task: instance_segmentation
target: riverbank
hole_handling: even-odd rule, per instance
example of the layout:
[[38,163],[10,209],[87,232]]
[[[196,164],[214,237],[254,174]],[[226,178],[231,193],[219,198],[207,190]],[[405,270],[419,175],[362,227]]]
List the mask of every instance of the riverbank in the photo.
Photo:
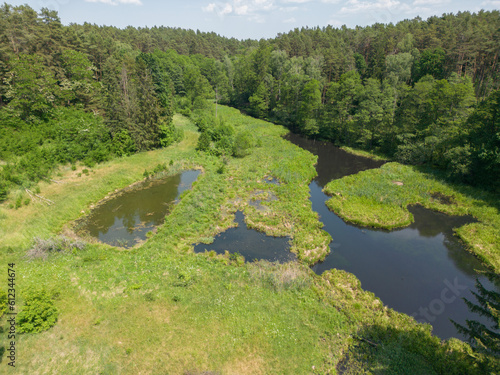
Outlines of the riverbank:
[[[210,373],[266,374],[285,373],[308,374],[377,372],[381,369],[398,373],[455,374],[480,373],[484,370],[471,358],[469,346],[457,340],[442,341],[430,333],[430,326],[417,324],[413,318],[387,308],[371,293],[362,290],[359,280],[351,274],[336,270],[327,271],[319,277],[307,267],[326,255],[330,239],[311,207],[308,184],[315,175],[314,156],[282,139],[287,129],[242,115],[234,109],[219,106],[219,114],[238,131],[247,130],[262,141],[244,158],[219,158],[196,152],[197,130],[188,119],[176,115],[175,124],[184,130],[185,138],[180,144],[98,165],[87,174],[78,177],[79,169],[62,168],[57,183],[40,185],[40,194],[54,202],[51,206],[33,202],[16,210],[8,208],[9,201],[1,205],[0,224],[2,239],[1,264],[16,263],[17,308],[22,309],[26,291],[41,287],[48,291],[60,313],[58,323],[47,332],[19,335],[15,341],[20,353],[13,373],[63,373],[144,374],[165,373],[188,374]],[[26,252],[35,237],[55,237],[64,232],[67,224],[89,212],[91,206],[109,194],[142,179],[144,171],[171,160],[176,171],[198,166],[204,171],[151,238],[141,246],[126,250],[94,242],[74,251],[49,253],[46,259],[26,259]],[[216,234],[232,226],[235,210],[243,210],[247,224],[268,234],[290,236],[292,249],[302,262],[279,265],[263,262],[243,264],[232,257],[193,253],[193,243],[210,243]],[[252,199],[271,195],[278,199],[261,203],[269,209],[260,210],[249,204]],[[2,277],[0,287],[7,284],[6,273]],[[6,317],[1,322],[6,337]],[[279,184],[267,182],[273,177]]]
[[450,184],[433,175],[420,171],[415,167],[402,165],[398,163],[390,162],[377,169],[365,171],[333,181],[326,185],[324,191],[333,197],[326,203],[328,207],[345,220],[359,225],[387,229],[405,227],[414,221],[407,207],[411,205],[419,204],[430,209],[452,215],[471,215],[479,221],[456,229],[456,233],[465,243],[468,249],[476,255],[486,264],[500,273],[500,215],[498,209],[498,199],[491,194],[467,186]]

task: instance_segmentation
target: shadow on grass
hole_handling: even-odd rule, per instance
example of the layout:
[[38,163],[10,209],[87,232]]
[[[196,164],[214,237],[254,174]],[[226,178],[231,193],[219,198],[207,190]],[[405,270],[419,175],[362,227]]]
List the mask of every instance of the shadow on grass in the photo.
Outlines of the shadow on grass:
[[438,181],[448,184],[453,187],[453,189],[464,195],[479,201],[474,203],[478,207],[488,206],[496,208],[500,213],[500,201],[495,191],[491,190],[489,186],[481,185],[475,186],[455,181],[447,177],[445,173],[437,169],[424,166],[414,166],[415,170],[424,173],[428,176],[433,178]]
[[498,373],[500,364],[498,360],[489,360],[474,353],[468,345],[456,339],[451,339],[447,341],[442,341],[437,337],[431,335],[429,330],[422,325],[403,329],[378,325],[372,325],[360,329],[357,335],[353,336],[354,342],[337,366],[337,372],[344,375],[363,374],[389,374],[428,375],[441,374],[445,375],[478,374],[489,374]]

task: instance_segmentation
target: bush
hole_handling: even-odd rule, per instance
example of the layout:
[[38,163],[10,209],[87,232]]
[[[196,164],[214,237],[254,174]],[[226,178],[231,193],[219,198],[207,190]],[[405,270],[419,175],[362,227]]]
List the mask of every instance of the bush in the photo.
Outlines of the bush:
[[65,236],[61,236],[57,238],[42,239],[35,236],[33,246],[28,250],[27,254],[27,258],[31,260],[41,258],[46,259],[50,253],[54,253],[73,250],[76,249],[81,250],[85,248],[85,243],[78,241],[73,241]]
[[240,132],[236,137],[234,143],[233,150],[233,154],[235,157],[239,157],[241,158],[249,154],[249,149],[254,146],[254,140],[252,134],[248,131],[243,131],[245,132]]
[[118,156],[128,156],[136,152],[136,148],[135,144],[130,135],[126,130],[122,130],[113,136],[112,146],[114,153]]
[[6,292],[0,289],[0,317],[2,317],[6,310],[8,305],[7,306],[8,300]]
[[38,333],[46,330],[55,325],[59,313],[48,293],[44,289],[32,291],[27,293],[25,297],[25,303],[21,311],[18,315],[18,333]]
[[206,152],[210,150],[211,146],[211,137],[209,133],[207,132],[202,132],[199,137],[198,142],[196,148],[196,150]]
[[6,182],[0,181],[0,202],[1,202],[7,199],[8,194],[9,190],[8,184]]

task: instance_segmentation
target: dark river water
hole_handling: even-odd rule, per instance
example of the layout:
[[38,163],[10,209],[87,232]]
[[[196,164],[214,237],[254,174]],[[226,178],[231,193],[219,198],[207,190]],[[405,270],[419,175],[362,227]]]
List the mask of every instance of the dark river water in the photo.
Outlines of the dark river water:
[[409,207],[416,221],[407,228],[391,231],[376,230],[358,227],[346,223],[326,207],[325,202],[330,198],[321,191],[328,181],[364,170],[379,167],[382,163],[347,153],[327,142],[312,141],[294,134],[286,136],[286,139],[318,156],[317,172],[318,176],[310,183],[310,191],[313,210],[318,213],[326,231],[332,236],[333,240],[330,245],[330,253],[323,262],[313,266],[313,270],[319,274],[329,269],[335,268],[345,270],[354,274],[361,282],[363,289],[371,291],[388,306],[396,310],[413,316],[420,322],[430,323],[433,327],[433,333],[444,339],[454,337],[462,338],[449,319],[464,324],[466,319],[473,319],[489,323],[476,315],[470,312],[462,298],[477,302],[470,291],[475,289],[475,278],[479,278],[487,288],[497,288],[476,271],[485,269],[478,260],[464,249],[458,238],[453,235],[452,229],[474,221],[471,217],[450,216],[417,206]]
[[[392,231],[374,230],[347,224],[327,208],[325,202],[330,198],[321,190],[329,181],[367,169],[380,167],[382,163],[347,153],[329,143],[308,140],[296,135],[288,135],[286,139],[318,156],[317,170],[318,175],[309,186],[313,211],[318,213],[326,231],[331,235],[330,253],[323,262],[316,264],[311,268],[318,274],[333,268],[345,270],[354,274],[361,282],[364,289],[372,292],[388,306],[398,311],[414,316],[418,321],[429,323],[433,326],[433,333],[442,338],[460,337],[450,319],[464,325],[466,318],[489,323],[469,311],[462,298],[476,302],[470,290],[475,290],[475,278],[479,278],[488,289],[497,288],[477,272],[485,269],[474,256],[465,251],[461,243],[453,234],[452,229],[473,221],[472,217],[454,217],[431,211],[419,206],[409,207],[416,221],[407,228]],[[145,182],[103,203],[93,210],[85,222],[84,230],[101,241],[113,245],[131,247],[147,238],[146,234],[162,223],[183,191],[189,189],[199,175],[199,171],[189,171],[165,179]],[[289,238],[271,237],[246,227],[242,213],[238,211],[235,216],[238,227],[230,229],[218,235],[212,244],[197,244],[193,250],[197,252],[209,251],[239,253],[248,261],[263,259],[271,261],[285,262],[297,259],[289,250]],[[279,183],[270,176],[269,183]]]
[[186,171],[180,174],[158,180],[148,180],[97,206],[86,219],[81,229],[102,242],[115,246],[129,248],[147,239],[147,233],[164,222],[164,218],[171,210],[182,192],[191,188],[192,183],[197,179],[200,171]]
[[261,232],[248,228],[244,220],[244,216],[241,211],[237,211],[235,215],[235,220],[239,227],[231,228],[216,236],[213,244],[205,244],[201,243],[194,246],[194,252],[215,251],[220,254],[224,254],[226,250],[232,253],[238,253],[244,256],[246,261],[261,260],[284,262],[296,260],[296,256],[289,251],[289,238],[285,237],[274,237],[268,236]]

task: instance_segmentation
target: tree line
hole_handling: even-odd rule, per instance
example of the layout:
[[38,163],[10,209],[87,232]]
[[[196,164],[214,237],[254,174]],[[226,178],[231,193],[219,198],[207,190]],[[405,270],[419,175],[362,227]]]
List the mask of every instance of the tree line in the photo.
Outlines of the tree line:
[[[82,163],[90,165],[115,157],[169,145],[183,137],[171,122],[174,111],[187,115],[206,106],[209,99],[239,108],[254,116],[279,123],[307,136],[379,152],[405,163],[431,165],[443,169],[453,180],[500,189],[499,69],[500,21],[499,11],[449,14],[424,20],[418,18],[387,25],[380,24],[352,29],[327,27],[296,29],[268,40],[237,40],[212,33],[164,27],[121,29],[90,24],[64,26],[55,11],[44,8],[37,12],[29,7],[4,4],[0,10],[0,199],[4,199],[12,185],[28,186],[48,176],[59,163]],[[204,148],[219,154],[218,128],[204,131]],[[221,122],[211,119],[208,123],[216,127]]]
[[499,87],[500,15],[498,11],[469,13],[403,21],[395,25],[376,25],[357,29],[337,28],[297,29],[269,41],[261,40],[258,45],[234,57],[233,89],[230,103],[254,116],[285,125],[294,131],[315,138],[330,140],[338,145],[346,145],[378,152],[404,163],[433,166],[442,170],[454,181],[485,186],[498,191],[500,187],[500,156]]

